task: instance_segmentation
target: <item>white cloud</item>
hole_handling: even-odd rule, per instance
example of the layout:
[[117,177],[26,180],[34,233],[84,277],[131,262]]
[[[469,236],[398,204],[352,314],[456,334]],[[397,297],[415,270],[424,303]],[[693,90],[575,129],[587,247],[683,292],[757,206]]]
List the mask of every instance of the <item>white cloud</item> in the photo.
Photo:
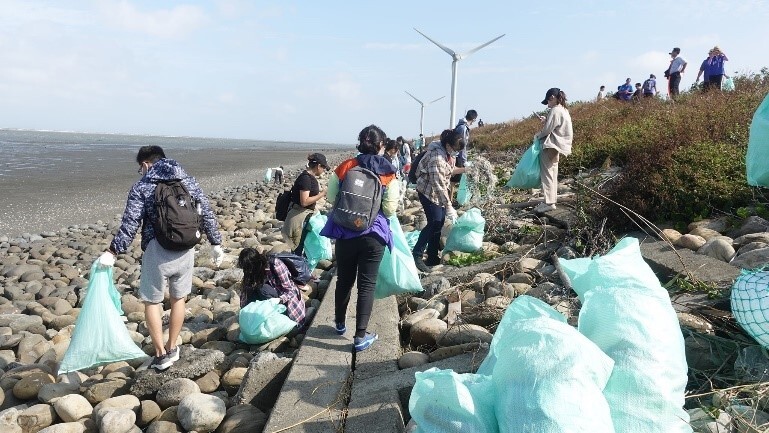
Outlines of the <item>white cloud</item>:
[[359,105],[362,93],[360,84],[352,79],[348,74],[340,73],[325,87],[332,97],[338,100],[339,102],[347,104]]
[[653,71],[660,70],[664,70],[669,65],[671,58],[667,52],[657,51],[649,51],[629,60],[628,65],[632,68],[640,70],[649,70]]
[[208,18],[202,8],[190,5],[181,5],[168,9],[162,9],[151,11],[140,11],[132,4],[125,0],[117,1],[103,0],[100,4],[103,15],[111,22],[124,29],[156,36],[170,38],[181,38],[208,24]]

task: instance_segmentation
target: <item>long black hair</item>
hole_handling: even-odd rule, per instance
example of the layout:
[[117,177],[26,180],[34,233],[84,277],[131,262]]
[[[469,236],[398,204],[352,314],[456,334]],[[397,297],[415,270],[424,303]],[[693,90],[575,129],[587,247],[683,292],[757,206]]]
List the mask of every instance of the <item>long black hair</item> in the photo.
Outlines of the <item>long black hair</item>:
[[359,144],[356,146],[357,150],[363,154],[375,155],[379,153],[380,148],[383,142],[388,138],[382,129],[375,125],[370,125],[362,129],[358,137]]
[[268,261],[266,256],[255,249],[250,247],[242,250],[239,255],[237,264],[239,268],[243,269],[244,275],[240,293],[241,299],[246,299],[249,291],[254,290],[258,290],[264,283],[266,276],[266,270]]

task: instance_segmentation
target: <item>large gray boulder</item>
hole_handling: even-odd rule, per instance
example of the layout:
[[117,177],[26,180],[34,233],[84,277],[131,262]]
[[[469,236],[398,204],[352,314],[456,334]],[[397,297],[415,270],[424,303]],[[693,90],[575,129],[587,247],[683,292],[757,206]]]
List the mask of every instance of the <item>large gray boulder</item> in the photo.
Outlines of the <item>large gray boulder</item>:
[[180,346],[180,359],[170,368],[160,373],[150,369],[136,373],[135,383],[131,386],[130,393],[140,398],[150,396],[159,390],[163,384],[172,379],[177,378],[187,378],[192,379],[199,378],[220,365],[224,360],[224,354],[219,350],[196,349],[187,345]]
[[189,395],[183,398],[178,407],[177,414],[180,423],[185,430],[203,433],[212,432],[217,428],[224,418],[226,414],[226,406],[224,401],[217,397],[210,395],[199,393]]

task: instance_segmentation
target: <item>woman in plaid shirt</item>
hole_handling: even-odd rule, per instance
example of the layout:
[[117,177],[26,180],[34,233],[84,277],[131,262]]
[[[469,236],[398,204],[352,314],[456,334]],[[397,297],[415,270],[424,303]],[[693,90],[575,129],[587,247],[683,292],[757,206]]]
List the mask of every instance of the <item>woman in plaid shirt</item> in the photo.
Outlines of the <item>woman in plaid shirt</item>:
[[[448,213],[456,214],[451,203],[449,184],[451,175],[464,173],[466,168],[454,166],[456,156],[462,146],[461,134],[448,128],[441,135],[440,142],[432,142],[428,147],[427,152],[420,162],[417,171],[417,178],[416,189],[427,218],[427,224],[422,230],[412,252],[417,268],[423,272],[429,272],[431,266],[440,264],[439,247],[441,230]],[[422,259],[427,248],[427,260]]]
[[279,298],[281,304],[285,304],[287,316],[301,326],[305,316],[305,305],[299,290],[293,281],[288,267],[279,259],[262,254],[253,248],[246,248],[241,251],[238,260],[238,265],[244,272],[240,295],[240,304],[241,308],[245,307],[248,303],[259,300],[264,300],[272,298]]

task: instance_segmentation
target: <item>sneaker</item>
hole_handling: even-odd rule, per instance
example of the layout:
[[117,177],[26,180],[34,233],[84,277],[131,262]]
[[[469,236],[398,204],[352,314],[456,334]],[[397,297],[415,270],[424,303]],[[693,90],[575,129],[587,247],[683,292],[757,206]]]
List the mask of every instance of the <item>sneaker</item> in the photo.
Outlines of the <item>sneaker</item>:
[[543,203],[538,204],[533,210],[533,212],[538,213],[543,213],[557,209],[555,204],[548,204],[543,202]]
[[378,335],[375,333],[371,333],[367,332],[364,337],[360,338],[358,337],[354,337],[354,347],[356,352],[360,352],[367,349],[378,339]]
[[337,333],[337,334],[342,335],[346,332],[346,327],[344,323],[340,323],[336,322],[335,325],[335,329]]
[[431,272],[431,268],[425,263],[421,257],[414,257],[414,261],[417,268],[420,272],[427,273]]
[[161,356],[155,356],[149,368],[154,368],[159,371],[163,371],[171,367],[179,358],[179,350],[177,346],[174,349],[167,351],[167,353]]

